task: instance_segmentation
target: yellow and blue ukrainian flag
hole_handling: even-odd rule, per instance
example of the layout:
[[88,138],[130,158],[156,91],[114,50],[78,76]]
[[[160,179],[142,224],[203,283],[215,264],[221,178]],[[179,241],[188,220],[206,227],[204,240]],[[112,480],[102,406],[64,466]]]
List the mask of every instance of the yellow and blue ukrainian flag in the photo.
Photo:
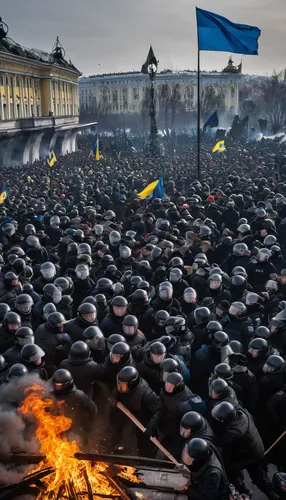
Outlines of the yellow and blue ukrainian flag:
[[223,140],[219,141],[218,141],[212,149],[212,152],[217,152],[215,151],[221,152],[225,151],[226,147],[225,149],[225,141]]
[[54,151],[52,150],[51,152],[50,150],[47,160],[48,165],[52,168],[56,162],[57,160],[56,156]]
[[141,199],[152,198],[164,198],[165,195],[163,183],[163,177],[161,172],[159,178],[145,187],[138,195]]
[[99,152],[99,137],[97,134],[96,139],[96,141],[93,147],[93,153],[96,161],[99,161],[100,157]]
[[8,197],[8,193],[5,183],[2,187],[0,194],[0,204],[3,204],[7,197]]

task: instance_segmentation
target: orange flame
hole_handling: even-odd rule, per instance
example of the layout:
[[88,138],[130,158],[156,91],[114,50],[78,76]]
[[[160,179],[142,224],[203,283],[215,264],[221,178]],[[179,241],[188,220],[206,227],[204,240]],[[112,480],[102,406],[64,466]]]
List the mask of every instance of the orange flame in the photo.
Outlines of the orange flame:
[[36,418],[38,426],[36,432],[36,436],[39,441],[41,453],[45,454],[45,460],[32,472],[34,473],[46,467],[53,467],[56,471],[45,480],[46,491],[38,495],[38,500],[50,492],[56,495],[60,488],[68,488],[68,485],[72,483],[76,492],[87,492],[87,486],[84,475],[87,474],[90,484],[95,495],[99,494],[110,495],[117,493],[110,485],[108,480],[103,473],[107,470],[107,465],[102,463],[97,463],[92,465],[87,461],[76,460],[73,455],[81,451],[75,441],[70,442],[63,435],[71,426],[72,420],[62,415],[55,415],[51,412],[51,408],[56,406],[56,408],[61,409],[64,401],[56,402],[50,399],[44,399],[43,388],[37,385],[33,385],[19,410],[24,415],[32,414]]

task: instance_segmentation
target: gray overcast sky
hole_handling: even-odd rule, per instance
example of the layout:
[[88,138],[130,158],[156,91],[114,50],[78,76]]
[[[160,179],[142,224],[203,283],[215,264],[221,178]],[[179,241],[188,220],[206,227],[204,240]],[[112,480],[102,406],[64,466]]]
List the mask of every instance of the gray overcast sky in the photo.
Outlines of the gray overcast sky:
[[[258,26],[262,31],[260,39],[259,56],[243,56],[243,73],[260,74],[271,73],[273,68],[280,70],[286,66],[285,48],[286,44],[286,0],[213,0],[139,0],[9,0],[1,4],[0,14],[10,28],[9,35],[16,41],[28,47],[35,47],[49,52],[58,34],[66,52],[66,57],[71,59],[83,74],[139,70],[147,55],[149,44],[152,43],[156,55],[160,62],[159,69],[196,69],[196,32],[195,5],[222,15],[235,22]],[[207,70],[221,70],[228,58],[229,53],[209,52],[202,52],[201,67]],[[235,63],[240,63],[240,55],[234,54]]]

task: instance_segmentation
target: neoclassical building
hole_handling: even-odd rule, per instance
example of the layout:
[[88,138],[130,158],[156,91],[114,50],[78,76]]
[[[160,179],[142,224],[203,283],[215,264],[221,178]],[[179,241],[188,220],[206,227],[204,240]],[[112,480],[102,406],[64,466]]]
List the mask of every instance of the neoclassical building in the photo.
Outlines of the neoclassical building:
[[[149,80],[148,75],[142,73],[131,72],[127,73],[95,75],[79,78],[79,94],[80,108],[86,111],[95,106],[106,113],[115,114],[140,114],[142,103],[149,87]],[[213,86],[216,91],[223,94],[225,110],[237,113],[239,106],[239,90],[240,86],[243,82],[243,76],[241,72],[241,65],[235,66],[231,58],[222,72],[201,72],[201,80],[202,88],[206,86]],[[180,97],[186,111],[191,111],[195,109],[197,98],[197,73],[194,71],[182,71],[176,72],[165,71],[156,74],[155,83],[158,95],[161,86],[165,85],[172,86],[179,85],[180,91]],[[157,103],[159,106],[159,99]]]
[[19,165],[47,157],[49,151],[54,150],[57,155],[65,154],[76,150],[76,137],[81,127],[79,123],[79,112],[78,79],[81,73],[71,62],[65,59],[65,52],[58,39],[50,53],[35,49],[27,49],[16,42],[8,36],[8,26],[0,19],[0,166]]

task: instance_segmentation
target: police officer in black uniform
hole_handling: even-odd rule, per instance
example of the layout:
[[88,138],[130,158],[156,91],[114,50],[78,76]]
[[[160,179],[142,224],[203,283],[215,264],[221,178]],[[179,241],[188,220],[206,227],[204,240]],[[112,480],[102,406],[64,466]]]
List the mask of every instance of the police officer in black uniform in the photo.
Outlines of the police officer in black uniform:
[[140,457],[141,456],[154,457],[155,450],[153,445],[149,438],[158,436],[158,428],[161,419],[162,411],[160,400],[148,385],[146,381],[141,377],[135,367],[127,366],[120,370],[117,376],[117,389],[112,393],[115,400],[123,403],[140,421],[146,428],[145,434],[136,427],[137,444]]
[[35,333],[35,343],[45,351],[45,361],[48,368],[54,370],[53,367],[57,367],[62,360],[67,358],[72,342],[70,336],[64,332],[66,322],[64,316],[58,312],[54,312],[48,315],[47,321],[38,327]]
[[92,397],[93,389],[93,384],[98,376],[100,369],[97,364],[92,358],[90,349],[87,344],[83,341],[76,341],[71,347],[69,352],[68,359],[63,360],[58,367],[68,370],[71,374],[75,383],[76,387],[86,393],[90,397]]
[[27,344],[34,344],[34,333],[29,327],[25,326],[21,326],[14,334],[14,345],[7,350],[3,355],[7,362],[10,367],[16,363],[20,363],[21,357],[21,351],[23,346]]
[[183,450],[182,457],[183,463],[189,468],[191,475],[190,481],[191,485],[188,490],[188,499],[198,500],[203,498],[207,500],[226,500],[229,498],[228,493],[228,485],[226,476],[223,467],[214,451],[210,447],[206,440],[199,438],[193,438],[188,441]]
[[77,317],[67,323],[65,327],[65,331],[71,338],[73,343],[79,340],[82,340],[83,332],[87,327],[93,325],[97,325],[97,319],[96,315],[97,313],[96,308],[93,304],[85,302],[85,303],[80,304],[77,310]]
[[250,493],[245,483],[242,470],[247,469],[252,480],[258,487],[271,500],[277,499],[262,463],[264,452],[264,446],[260,435],[254,423],[252,416],[245,410],[241,408],[236,409],[231,403],[225,401],[216,405],[212,411],[212,416],[216,422],[215,428],[221,445],[223,450],[223,456],[226,467],[227,474],[230,481],[236,487],[240,493],[248,494]]

